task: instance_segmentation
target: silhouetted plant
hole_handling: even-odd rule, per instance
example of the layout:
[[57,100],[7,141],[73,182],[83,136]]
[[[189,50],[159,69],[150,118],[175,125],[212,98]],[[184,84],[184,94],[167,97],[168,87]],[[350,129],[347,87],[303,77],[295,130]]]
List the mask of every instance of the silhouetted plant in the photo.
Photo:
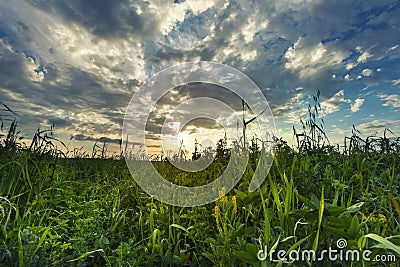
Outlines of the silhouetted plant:
[[309,151],[315,149],[325,149],[330,146],[329,140],[325,132],[325,123],[323,119],[320,115],[320,113],[322,110],[320,103],[320,91],[318,90],[316,96],[313,96],[314,106],[308,105],[308,116],[305,122],[301,119],[300,120],[302,127],[302,132],[300,133],[297,132],[294,126],[293,127],[294,134],[296,138],[298,150],[300,152]]

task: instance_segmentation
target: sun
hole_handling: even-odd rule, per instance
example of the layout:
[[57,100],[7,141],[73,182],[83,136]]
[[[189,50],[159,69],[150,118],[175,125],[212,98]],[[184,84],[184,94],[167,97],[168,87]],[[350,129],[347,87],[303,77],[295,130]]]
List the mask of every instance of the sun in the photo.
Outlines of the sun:
[[190,136],[189,132],[185,131],[179,131],[177,138],[180,144],[181,141],[183,141],[183,143],[188,143],[189,139],[190,141]]

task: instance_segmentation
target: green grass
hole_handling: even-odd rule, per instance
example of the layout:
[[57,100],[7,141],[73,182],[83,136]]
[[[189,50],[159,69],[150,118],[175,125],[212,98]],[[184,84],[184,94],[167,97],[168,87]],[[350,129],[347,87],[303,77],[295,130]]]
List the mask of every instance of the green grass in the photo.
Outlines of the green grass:
[[[256,192],[247,191],[257,160],[257,153],[253,153],[243,177],[231,192],[213,203],[201,207],[183,208],[167,205],[151,198],[139,188],[130,174],[124,160],[110,159],[67,158],[53,145],[55,141],[50,133],[38,131],[32,146],[27,147],[19,143],[14,125],[0,143],[0,266],[325,266],[400,266],[400,210],[399,206],[400,178],[400,159],[397,142],[383,137],[374,141],[360,140],[356,131],[351,139],[351,146],[344,151],[317,143],[308,138],[301,141],[298,134],[299,148],[293,149],[282,140],[278,140],[274,162],[266,180]],[[336,248],[336,240],[346,238],[347,248],[361,251],[372,250],[371,257],[378,255],[395,255],[397,262],[337,261],[258,261],[257,256],[259,250],[267,246],[267,252],[285,250],[288,254],[297,250],[313,249],[320,251],[329,247]],[[166,162],[155,163],[158,171],[176,183],[188,186],[195,186],[208,183],[224,170],[228,157],[221,157],[203,173],[195,174],[177,171],[172,165]]]
[[[251,178],[247,171],[238,186],[224,198],[206,206],[191,208],[182,208],[166,205],[150,198],[135,184],[123,160],[97,159],[56,159],[52,156],[33,153],[26,150],[3,150],[0,159],[0,174],[2,178],[0,204],[0,264],[6,266],[144,266],[210,266],[277,265],[258,261],[255,253],[265,244],[270,248],[283,249],[289,251],[300,248],[327,248],[333,245],[338,238],[346,238],[351,249],[373,249],[374,253],[399,255],[400,230],[399,215],[394,203],[399,201],[400,165],[398,154],[366,154],[359,152],[348,155],[318,151],[305,155],[281,146],[267,180],[257,192],[248,193],[247,187]],[[315,262],[313,266],[338,266],[338,262]],[[307,266],[307,263],[294,262],[292,266]],[[165,162],[163,171],[174,168]],[[362,266],[361,263],[348,263],[348,266]],[[186,177],[186,184],[190,186],[190,177]]]

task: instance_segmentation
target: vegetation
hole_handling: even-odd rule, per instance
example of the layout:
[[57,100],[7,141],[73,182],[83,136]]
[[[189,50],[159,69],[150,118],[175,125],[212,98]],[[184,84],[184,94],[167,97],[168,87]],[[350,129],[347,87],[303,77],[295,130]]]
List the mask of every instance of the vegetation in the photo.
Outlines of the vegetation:
[[[323,128],[317,119],[317,98],[315,109],[310,107],[310,116],[301,133],[295,132],[299,147],[291,148],[283,139],[277,139],[274,163],[264,184],[255,192],[248,192],[247,188],[257,162],[259,148],[254,140],[250,149],[253,155],[239,184],[230,193],[221,192],[221,199],[201,207],[181,208],[163,204],[151,198],[135,184],[123,159],[106,159],[104,153],[97,153],[98,158],[79,157],[79,151],[71,152],[76,158],[69,158],[58,149],[62,144],[52,136],[52,131],[37,131],[30,147],[19,142],[15,114],[5,105],[4,112],[12,116],[2,115],[2,122],[9,125],[7,134],[1,137],[0,156],[0,266],[370,266],[398,266],[400,259],[400,209],[399,204],[400,176],[399,140],[386,137],[387,129],[383,137],[369,137],[363,140],[355,128],[351,137],[345,139],[346,147],[343,152],[327,143]],[[386,261],[349,261],[324,259],[300,261],[291,260],[288,255],[297,250],[313,249],[319,252],[330,247],[337,249],[336,241],[343,238],[348,242],[344,250],[372,251],[371,260],[377,255],[384,255]],[[215,162],[203,173],[195,174],[180,172],[167,162],[157,162],[157,169],[178,184],[193,186],[207,183],[223,169],[229,159],[229,151],[222,139]],[[259,261],[257,255],[266,245],[268,254],[280,250],[286,250],[286,260],[279,261],[275,253],[272,260]]]

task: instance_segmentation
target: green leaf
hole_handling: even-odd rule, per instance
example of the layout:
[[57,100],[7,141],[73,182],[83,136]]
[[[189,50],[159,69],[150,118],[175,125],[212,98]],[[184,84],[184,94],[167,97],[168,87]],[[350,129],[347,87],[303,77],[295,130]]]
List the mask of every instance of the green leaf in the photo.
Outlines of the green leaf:
[[72,262],[85,258],[90,255],[98,252],[102,254],[104,254],[104,250],[102,249],[95,249],[97,250],[90,251],[83,254],[77,258],[67,261],[68,262]]
[[326,204],[325,209],[328,215],[333,216],[338,216],[344,213],[347,209],[344,207],[337,206],[331,205],[327,205]]
[[306,198],[307,197],[302,196],[299,194],[297,194],[298,197],[305,205],[314,210],[317,210],[318,208],[315,204],[311,202],[312,201]]
[[[371,247],[373,248],[380,248],[384,249],[389,250],[395,253],[397,257],[400,257],[400,247],[398,246],[397,246],[387,239],[372,233],[370,234],[365,235],[359,239],[359,244],[362,243],[364,243],[363,240],[369,238],[374,240],[380,243],[381,244],[378,244]],[[361,239],[361,243],[360,241]]]
[[288,254],[293,250],[297,249],[301,244],[312,236],[312,234],[309,235],[302,239],[298,241],[287,251],[286,255],[290,255]]
[[360,202],[358,203],[357,203],[347,208],[346,211],[341,214],[341,216],[346,214],[349,213],[354,213],[360,210],[361,208],[364,204],[364,202]]
[[244,199],[247,195],[247,193],[245,192],[243,192],[237,189],[234,189],[235,195],[240,199]]
[[255,244],[248,243],[247,245],[246,243],[246,251],[234,251],[233,254],[234,255],[239,259],[242,261],[250,264],[259,266],[260,264],[259,260],[258,260],[257,256],[259,249]]
[[395,235],[393,236],[387,237],[386,239],[391,241],[393,243],[397,245],[398,246],[400,246],[400,235]]
[[311,196],[311,201],[317,208],[318,209],[319,209],[320,201],[313,193]]
[[349,230],[349,234],[352,238],[356,238],[359,232],[359,221],[357,215],[354,215],[351,222]]
[[[203,257],[204,256],[209,260],[214,263],[214,254],[207,252],[202,253]],[[235,253],[234,251],[233,253]]]
[[23,247],[21,233],[21,229],[19,229],[18,232],[18,261],[19,267],[23,267],[24,265],[24,264]]
[[280,225],[284,230],[284,216],[282,208],[282,205],[280,200],[279,195],[276,184],[275,183],[272,179],[271,175],[268,175],[268,178],[274,201],[276,205],[278,211],[278,215],[280,223]]
[[187,229],[180,225],[176,224],[172,224],[168,227],[172,227],[177,228],[185,232],[190,235],[190,233]]
[[322,221],[324,209],[324,188],[322,188],[321,199],[320,198],[319,209],[318,227],[318,228],[315,239],[314,240],[313,245],[312,247],[314,251],[318,251],[317,250],[319,243],[319,241],[320,229]]
[[265,223],[263,231],[264,235],[264,244],[268,245],[271,233],[271,228],[268,216],[268,210],[265,203],[265,198],[264,200],[263,194],[261,191],[261,189],[259,189],[262,202],[263,211],[264,215],[264,223]]
[[49,236],[50,234],[50,227],[46,227],[45,230],[41,236],[41,238],[39,240],[38,244],[35,249],[33,254],[36,254],[39,249],[42,245],[44,241],[48,234]]
[[314,239],[312,247],[312,250],[317,251],[317,250],[319,243],[319,237],[320,231],[319,228]]
[[234,231],[231,236],[232,238],[241,237],[245,232],[245,223],[244,225],[243,223],[239,225]]
[[325,225],[322,225],[322,228],[338,236],[346,239],[350,239],[351,238],[350,235],[343,230],[338,228]]
[[255,259],[254,257],[250,252],[246,251],[233,251],[233,255],[237,257],[240,260],[246,263],[253,264],[259,261],[257,257]]
[[257,259],[257,254],[259,250],[258,246],[254,244],[249,243],[247,244],[246,245],[247,252],[248,250],[253,256],[253,258]]

